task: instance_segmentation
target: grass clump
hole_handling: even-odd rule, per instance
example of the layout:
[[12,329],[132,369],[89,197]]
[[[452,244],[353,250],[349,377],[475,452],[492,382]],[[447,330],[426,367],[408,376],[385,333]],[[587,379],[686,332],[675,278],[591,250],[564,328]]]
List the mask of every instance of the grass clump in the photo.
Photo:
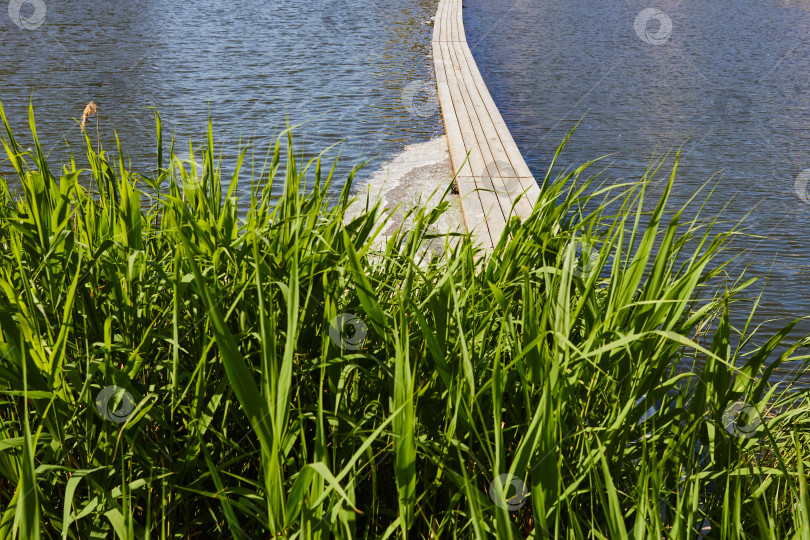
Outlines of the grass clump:
[[14,196],[4,179],[0,189],[0,537],[35,538],[381,538],[605,538],[687,537],[788,538],[806,534],[810,512],[806,483],[808,402],[804,390],[769,383],[773,369],[795,357],[800,344],[782,344],[792,326],[754,346],[750,327],[732,329],[728,304],[752,282],[724,279],[723,250],[734,231],[716,232],[714,220],[684,220],[682,211],[664,213],[676,166],[655,209],[643,211],[644,194],[656,171],[632,185],[590,190],[586,166],[545,177],[533,215],[523,223],[512,220],[492,254],[482,254],[466,235],[450,238],[441,254],[423,248],[448,201],[431,210],[414,209],[412,225],[379,242],[389,215],[375,204],[349,219],[351,176],[339,196],[331,197],[332,174],[317,161],[297,164],[290,139],[276,145],[264,171],[252,177],[246,217],[238,219],[238,170],[227,182],[216,159],[211,127],[202,149],[202,170],[184,168],[172,149],[165,156],[158,117],[156,174],[144,177],[129,170],[122,159],[85,141],[89,171],[78,170],[75,159],[52,173],[40,147],[31,113],[35,150],[25,152],[6,125],[5,150],[23,191]]

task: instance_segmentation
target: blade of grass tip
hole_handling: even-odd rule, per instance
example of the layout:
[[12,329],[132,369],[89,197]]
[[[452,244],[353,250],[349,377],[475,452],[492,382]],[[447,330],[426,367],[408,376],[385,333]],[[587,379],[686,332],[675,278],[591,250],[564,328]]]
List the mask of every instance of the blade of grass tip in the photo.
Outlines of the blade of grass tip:
[[238,186],[238,179],[240,170],[247,151],[249,146],[245,146],[239,154],[229,186],[226,194],[226,198],[232,197],[233,192]]
[[216,190],[216,180],[213,135],[213,123],[209,114],[206,144],[204,151],[203,180],[201,186],[208,198],[208,202],[209,208],[212,212],[214,221],[218,219],[219,215],[221,196],[221,192]]
[[36,128],[33,105],[32,100],[29,104],[29,126],[36,150],[36,159],[40,174],[47,185],[49,185],[51,181],[51,176],[48,170],[45,158],[37,135]]
[[0,118],[2,122],[9,140],[7,145],[6,140],[2,140],[3,145],[7,155],[19,178],[21,183],[25,180],[24,162],[20,155],[22,150],[16,141],[13,135],[3,108],[0,102]]
[[[624,273],[619,290],[622,297],[619,305],[628,305],[639,286],[646,270],[650,256],[657,251],[654,248],[655,240],[658,235],[659,227],[667,201],[673,185],[678,166],[678,156],[676,155],[675,162],[665,188],[645,230],[631,263]],[[641,203],[639,205],[630,245],[635,242],[638,220],[641,210]]]
[[541,184],[540,189],[541,193],[545,193],[549,185],[553,169],[557,159],[565,147],[568,141],[579,123],[578,121],[577,123],[566,135],[562,142],[558,146],[552,159],[549,165],[545,176]]
[[160,114],[156,107],[154,108],[156,136],[156,146],[157,168],[158,175],[163,168],[163,151],[162,144],[163,142],[162,125]]

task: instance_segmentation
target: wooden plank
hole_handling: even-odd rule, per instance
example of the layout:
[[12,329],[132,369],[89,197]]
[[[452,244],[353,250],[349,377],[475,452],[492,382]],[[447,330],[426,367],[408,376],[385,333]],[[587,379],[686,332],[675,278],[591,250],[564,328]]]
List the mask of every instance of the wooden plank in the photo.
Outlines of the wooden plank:
[[463,69],[468,65],[464,52],[460,47],[456,47],[456,61],[462,66],[463,80],[467,91],[470,95],[477,120],[479,140],[479,144],[487,146],[489,152],[483,152],[487,160],[486,169],[476,172],[477,175],[489,175],[496,189],[501,195],[505,216],[518,215],[522,220],[531,215],[532,205],[525,196],[521,198],[514,188],[513,182],[509,182],[509,189],[506,179],[517,176],[491,118],[490,114],[481,95],[481,90],[472,72],[468,69]]
[[491,250],[504,231],[507,219],[512,214],[524,219],[529,216],[539,193],[539,188],[517,147],[481,76],[467,43],[463,22],[462,0],[441,0],[438,7],[432,42],[439,100],[452,163],[456,173],[465,225],[485,250]]
[[448,3],[446,8],[444,24],[445,24],[444,37],[444,41],[453,41],[453,33],[452,31],[453,27],[452,23],[453,13],[453,7],[452,3]]
[[444,1],[439,4],[436,17],[434,21],[434,31],[432,41],[462,41],[466,42],[466,36],[463,24],[463,7],[461,2],[449,1]]
[[485,218],[485,214],[479,193],[474,182],[467,179],[471,177],[471,169],[468,163],[464,163],[465,149],[457,116],[455,112],[446,74],[447,65],[439,44],[434,44],[434,63],[436,71],[438,92],[444,125],[455,173],[468,173],[465,179],[455,178],[461,198],[462,211],[467,229],[474,234],[485,249],[492,249],[492,244]]
[[[528,206],[533,207],[540,193],[537,183],[521,154],[487,88],[474,61],[471,52],[467,46],[464,50],[467,65],[478,87],[482,99],[490,115],[491,121],[506,152],[510,163],[515,174],[519,179],[523,191],[526,195],[525,199]],[[524,212],[529,211],[524,207]]]
[[434,34],[437,38],[438,41],[444,41],[449,39],[448,34],[449,24],[447,16],[450,8],[448,3],[442,2],[440,4],[434,24],[437,30]]
[[479,193],[476,189],[474,181],[468,177],[459,177],[459,192],[465,223],[469,232],[473,233],[476,238],[485,250],[492,250],[494,245],[492,241],[489,228],[486,221],[485,214],[480,202],[480,197]]
[[503,181],[512,201],[515,206],[515,214],[522,220],[527,219],[531,214],[540,192],[534,179],[532,178],[524,179],[516,177],[503,177]]
[[[507,162],[513,171],[506,176],[519,176],[515,168],[519,168],[519,163],[512,163],[496,123],[500,122],[505,129],[505,124],[499,114],[479,72],[470,65],[472,61],[468,46],[461,49],[462,57],[458,59],[458,63],[463,63],[466,67],[465,71],[468,88],[474,89],[477,94],[476,106],[478,115],[486,119],[487,131],[487,139],[497,160]],[[493,174],[498,174],[499,170],[489,170]],[[526,169],[526,176],[531,177],[530,172]],[[507,129],[505,134],[511,139]],[[524,163],[521,155],[519,162]]]
[[440,51],[435,56],[438,94],[452,162],[455,172],[465,176],[473,176],[472,170],[468,162],[465,163],[467,150],[464,144],[457,115],[454,108],[446,73],[447,63]]
[[445,65],[446,69],[449,62],[453,68],[445,70],[454,107],[461,130],[465,151],[469,153],[469,160],[473,173],[473,181],[478,189],[487,222],[490,229],[490,234],[495,244],[505,227],[504,211],[491,179],[487,177],[480,176],[475,172],[484,170],[486,166],[482,153],[482,149],[476,137],[473,121],[470,116],[462,89],[459,82],[460,72],[459,66],[452,64],[453,60],[451,48],[458,45],[455,43],[441,43],[443,55],[446,61]]
[[466,34],[464,29],[463,20],[463,6],[460,0],[457,5],[458,5],[454,20],[454,25],[456,29],[456,34],[457,40],[466,43]]
[[502,207],[499,200],[494,194],[494,189],[491,180],[487,177],[459,177],[459,186],[474,186],[482,201],[484,224],[489,234],[493,246],[498,242],[505,229],[505,224]]
[[444,10],[446,9],[446,5],[444,2],[440,2],[434,19],[433,26],[434,26],[433,31],[432,42],[441,41],[442,37],[442,32],[444,16]]
[[450,5],[446,2],[440,2],[434,22],[434,41],[446,41],[450,39],[449,34],[450,23],[449,22],[449,17]]
[[533,177],[530,170],[526,164],[509,130],[488,90],[473,59],[471,52],[467,46],[465,53],[468,69],[473,73],[473,77],[477,80],[484,103],[489,111],[492,122],[496,129],[503,145],[509,155],[514,170],[518,177]]
[[454,113],[458,120],[463,140],[463,150],[458,158],[461,162],[469,152],[468,161],[472,172],[469,176],[473,176],[485,166],[474,132],[458,80],[458,66],[453,64],[453,58],[450,52],[451,43],[442,43],[440,46],[442,50],[442,55],[445,60],[445,74],[447,78],[448,88],[452,100]]
[[461,23],[462,17],[462,6],[461,2],[451,4],[453,7],[450,14],[450,22],[452,29],[451,35],[453,41],[466,41],[466,37],[463,28],[463,24]]
[[[459,68],[454,61],[454,57],[451,53],[451,43],[441,43],[437,46],[444,65],[444,75],[446,79],[452,106],[446,108],[456,116],[461,133],[461,140],[449,141],[451,151],[454,155],[454,164],[458,169],[459,162],[463,162],[469,153],[465,167],[469,170],[481,169],[484,165],[471,123],[457,78],[457,72]],[[505,225],[503,213],[491,182],[477,177],[460,175],[458,181],[460,192],[467,196],[471,193],[477,193],[481,201],[483,224],[491,240],[497,241]]]
[[450,13],[450,5],[445,3],[444,7],[444,11],[442,14],[442,18],[441,20],[442,24],[441,37],[442,41],[447,41],[450,37],[450,21],[448,17]]
[[453,19],[455,14],[455,10],[456,6],[452,3],[448,1],[445,16],[445,23],[447,30],[445,37],[445,41],[454,41],[455,37],[453,31]]
[[[479,115],[481,111],[486,112],[475,88],[470,89],[467,83],[469,76],[458,60],[464,56],[458,49],[467,45],[455,43],[449,45],[454,64],[459,66],[457,83],[472,127],[476,143],[481,156],[483,165],[479,168],[474,168],[474,176],[480,180],[479,184],[488,189],[492,189],[498,201],[499,208],[504,218],[504,226],[512,210],[512,203],[501,178],[497,175],[497,171],[489,171],[494,165],[496,158],[487,140],[485,125],[489,123],[488,115],[482,119]],[[493,232],[493,242],[500,236],[501,229]],[[500,228],[500,224],[497,219],[493,225]]]
[[480,155],[481,159],[481,166],[473,169],[473,176],[483,176],[487,169],[488,165],[494,158],[485,137],[484,129],[478,116],[478,112],[475,97],[470,91],[465,80],[467,76],[464,70],[458,62],[459,54],[458,49],[461,45],[457,43],[448,44],[451,63],[454,67],[455,82],[462,100],[464,107],[463,114],[469,119],[473,134],[475,138],[470,147],[476,149]]

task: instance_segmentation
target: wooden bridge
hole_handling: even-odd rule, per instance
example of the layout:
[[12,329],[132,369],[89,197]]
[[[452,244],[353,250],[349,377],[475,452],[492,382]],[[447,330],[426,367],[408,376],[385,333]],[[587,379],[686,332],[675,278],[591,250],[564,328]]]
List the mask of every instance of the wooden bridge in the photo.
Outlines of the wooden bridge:
[[522,219],[528,217],[540,192],[536,182],[516,145],[481,76],[466,40],[463,24],[462,0],[440,0],[434,24],[433,52],[440,105],[454,171],[458,172],[457,181],[466,226],[477,238],[485,250],[491,250],[501,236],[508,219],[515,215]]

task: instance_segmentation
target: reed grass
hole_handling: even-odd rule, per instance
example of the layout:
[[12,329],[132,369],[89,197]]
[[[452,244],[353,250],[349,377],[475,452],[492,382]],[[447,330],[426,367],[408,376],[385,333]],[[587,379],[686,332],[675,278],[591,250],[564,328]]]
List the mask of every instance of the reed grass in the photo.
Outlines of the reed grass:
[[[433,209],[414,208],[409,226],[378,242],[390,214],[374,204],[348,219],[353,174],[335,196],[333,167],[297,162],[289,132],[279,138],[264,168],[246,180],[239,169],[226,179],[216,155],[212,127],[197,151],[203,170],[185,168],[170,146],[166,153],[157,115],[156,174],[142,175],[128,169],[121,152],[98,151],[86,135],[86,171],[74,159],[52,170],[37,139],[31,111],[32,152],[18,145],[4,116],[4,148],[22,191],[14,195],[5,179],[0,185],[0,538],[695,538],[807,538],[810,513],[807,488],[808,396],[801,385],[771,382],[773,371],[787,361],[799,360],[803,342],[785,343],[792,325],[755,343],[752,321],[738,329],[730,323],[729,305],[754,282],[727,275],[726,246],[737,230],[719,230],[717,218],[700,214],[698,205],[667,211],[677,159],[657,205],[645,211],[645,192],[662,173],[657,166],[635,183],[601,189],[591,182],[589,164],[559,173],[551,164],[531,218],[510,221],[493,253],[483,254],[466,235],[446,236],[443,251],[423,249],[449,198]],[[238,184],[251,187],[242,201],[236,199]]]

